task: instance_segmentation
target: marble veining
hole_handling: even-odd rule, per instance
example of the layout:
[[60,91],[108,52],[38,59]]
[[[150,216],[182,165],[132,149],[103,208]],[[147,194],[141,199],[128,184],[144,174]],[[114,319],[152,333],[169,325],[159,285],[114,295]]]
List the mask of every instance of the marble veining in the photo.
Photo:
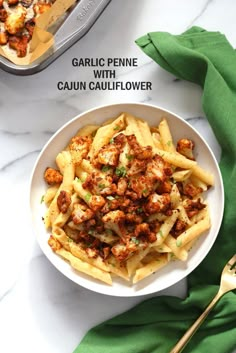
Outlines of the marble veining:
[[[220,157],[220,148],[202,109],[201,102],[202,90],[197,85],[178,79],[158,66],[136,46],[135,39],[150,31],[168,31],[178,35],[193,25],[216,31],[222,31],[232,43],[236,46],[235,29],[236,2],[232,0],[181,0],[177,1],[169,0],[112,0],[99,19],[86,35],[46,69],[40,73],[25,77],[15,76],[0,70],[0,138],[1,152],[0,156],[1,214],[2,225],[0,234],[1,244],[0,269],[0,351],[5,353],[20,352],[28,353],[32,352],[71,353],[88,329],[102,321],[126,310],[147,297],[127,298],[108,297],[85,289],[68,280],[51,265],[37,244],[32,226],[29,205],[29,186],[32,169],[39,153],[51,136],[64,124],[72,118],[84,111],[99,105],[123,102],[144,102],[161,106],[181,116],[200,132],[212,149],[218,161]],[[116,80],[126,81],[133,80],[152,81],[152,91],[58,91],[57,81],[90,81],[93,77],[92,68],[73,68],[71,62],[74,57],[138,57],[138,67],[116,67]],[[155,295],[167,294],[182,297],[186,296],[186,279]]]
[[201,16],[207,11],[209,7],[214,1],[215,0],[207,0],[204,6],[202,7],[200,11],[194,18],[190,23],[188,26],[188,28],[189,28],[195,24],[198,19],[200,19]]

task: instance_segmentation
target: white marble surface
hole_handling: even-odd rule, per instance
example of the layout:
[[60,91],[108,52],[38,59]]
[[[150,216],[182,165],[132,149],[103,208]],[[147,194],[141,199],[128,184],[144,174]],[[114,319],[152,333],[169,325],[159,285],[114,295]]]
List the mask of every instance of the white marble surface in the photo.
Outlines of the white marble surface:
[[[220,150],[201,109],[201,89],[193,84],[176,80],[173,76],[165,72],[153,62],[135,45],[134,40],[147,32],[159,30],[180,33],[192,25],[198,25],[210,30],[219,30],[224,32],[233,45],[236,45],[235,28],[236,1],[232,0],[113,0],[87,35],[44,71],[34,76],[22,77],[15,76],[0,70],[0,137],[1,155],[0,159],[1,211],[0,302],[0,351],[5,353],[20,352],[27,353],[31,352],[70,353],[90,327],[127,309],[143,299],[143,297],[127,298],[109,297],[89,291],[73,283],[57,271],[47,260],[37,245],[30,222],[29,203],[29,179],[35,161],[39,152],[48,139],[60,126],[79,113],[95,106],[110,103],[135,101],[156,104],[179,114],[199,130],[206,139],[219,159]],[[59,80],[88,80],[91,76],[91,69],[73,68],[71,64],[72,57],[87,57],[137,57],[139,65],[137,69],[121,68],[117,69],[118,80],[143,80],[153,82],[153,91],[121,92],[104,91],[100,92],[58,91],[56,85]],[[184,297],[186,292],[186,284],[185,280],[160,293]]]

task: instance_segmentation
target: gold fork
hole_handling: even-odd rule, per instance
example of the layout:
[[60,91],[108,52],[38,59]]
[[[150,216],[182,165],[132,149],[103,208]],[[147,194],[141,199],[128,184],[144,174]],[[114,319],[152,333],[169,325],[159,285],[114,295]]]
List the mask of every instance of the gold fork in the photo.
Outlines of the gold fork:
[[211,310],[216,304],[221,297],[226,293],[236,288],[236,253],[228,262],[225,266],[222,272],[221,277],[220,286],[218,291],[216,295],[206,308],[204,312],[200,316],[186,332],[183,336],[169,353],[178,353],[182,352],[182,351],[189,341],[194,334],[206,318]]

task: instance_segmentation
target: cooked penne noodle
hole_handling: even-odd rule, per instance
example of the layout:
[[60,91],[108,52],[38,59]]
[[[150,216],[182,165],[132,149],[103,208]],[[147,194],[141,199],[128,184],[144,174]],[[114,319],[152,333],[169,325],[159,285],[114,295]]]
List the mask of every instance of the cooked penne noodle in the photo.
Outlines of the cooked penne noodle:
[[190,221],[192,225],[199,222],[201,220],[205,219],[209,217],[209,210],[207,205],[206,207],[201,210],[195,215],[193,217],[192,216]]
[[69,238],[63,229],[59,227],[55,226],[53,226],[52,231],[52,235],[66,250],[70,250],[70,246],[69,243],[70,239]]
[[169,234],[166,239],[165,242],[165,243],[171,250],[176,257],[182,261],[186,261],[188,257],[188,251],[183,248],[179,247],[178,244],[178,243],[174,237]]
[[187,180],[191,175],[192,174],[192,170],[190,170],[186,169],[188,170],[183,170],[174,172],[172,175],[173,179],[178,182]]
[[128,275],[131,276],[133,274],[141,260],[147,255],[150,250],[149,246],[148,248],[139,250],[139,251],[132,256],[132,257],[127,260],[127,267]]
[[64,175],[64,170],[67,164],[71,163],[71,155],[69,151],[63,151],[59,153],[56,157],[56,163],[62,175],[63,173]]
[[172,152],[161,150],[155,147],[154,151],[156,151],[154,152],[163,158],[163,159],[169,163],[175,165],[173,166],[180,167],[186,169],[192,169],[196,164],[196,162],[188,159],[182,155],[176,152]]
[[176,184],[173,184],[170,194],[170,198],[172,207],[174,209],[176,209],[180,203],[181,200],[181,196],[178,188]]
[[188,225],[192,223],[192,220],[190,220],[187,214],[185,209],[181,203],[178,207],[179,212],[178,219],[180,219],[180,220]]
[[49,187],[46,192],[43,199],[45,203],[46,204],[50,204],[51,200],[52,201],[56,194],[59,188],[59,185],[56,185]]
[[76,134],[74,135],[77,136],[88,136],[92,135],[97,131],[100,126],[98,125],[87,125],[78,130]]
[[97,155],[99,151],[104,145],[108,144],[110,140],[116,133],[124,128],[124,119],[125,115],[121,114],[120,116],[111,123],[107,125],[103,126],[98,129],[93,141],[91,147],[90,151],[88,155],[91,158]]
[[192,171],[193,175],[200,179],[202,181],[206,184],[211,186],[214,185],[214,176],[210,173],[203,169],[198,165],[194,165],[192,168]]
[[112,256],[108,259],[107,263],[109,270],[111,273],[117,275],[117,276],[122,278],[129,282],[130,278],[128,274],[126,266],[121,264],[120,263],[114,256]]
[[52,226],[59,215],[60,212],[57,203],[57,199],[61,191],[65,191],[69,193],[71,195],[73,187],[72,183],[74,179],[75,175],[75,165],[72,163],[70,153],[68,152],[69,153],[66,152],[63,157],[63,158],[67,157],[66,158],[67,163],[64,166],[63,180],[54,197],[48,209],[48,211],[46,215],[46,220],[45,224],[47,224],[47,228],[48,227]]
[[207,184],[194,175],[191,175],[190,178],[190,182],[195,186],[200,188],[204,191],[206,191],[208,188]]
[[125,120],[127,124],[126,129],[125,131],[126,135],[135,135],[138,142],[141,146],[146,146],[146,143],[143,138],[142,134],[138,125],[138,118],[137,120],[134,116],[127,114],[126,113]]
[[176,240],[176,243],[178,247],[182,247],[184,246],[191,241],[201,235],[207,230],[210,228],[210,222],[208,218],[205,218],[196,223],[192,226],[186,230],[180,235],[178,237]]
[[161,226],[160,229],[157,234],[157,238],[155,242],[150,245],[153,247],[160,246],[165,240],[165,239],[171,230],[175,223],[178,217],[179,212],[177,211],[179,210],[174,210],[171,216],[168,217]]
[[105,271],[109,271],[109,269],[108,267],[100,256],[98,256],[95,258],[89,256],[86,252],[80,245],[70,241],[69,243],[69,247],[72,254],[77,258],[92,265],[97,268],[101,269]]
[[172,251],[171,248],[169,248],[164,242],[163,244],[159,246],[153,247],[154,250],[160,253],[168,253]]
[[82,169],[81,165],[77,166],[75,168],[75,176],[76,176],[83,182],[85,181],[88,176],[88,173]]
[[112,280],[110,275],[109,273],[102,270],[93,266],[89,263],[82,261],[74,256],[68,251],[62,248],[58,250],[56,250],[56,253],[65,259],[68,260],[73,268],[78,271],[84,273],[110,285],[112,284]]
[[78,198],[77,194],[73,194],[71,198],[71,203],[66,212],[64,213],[60,212],[54,222],[54,226],[57,226],[61,228],[66,224],[70,217],[72,213],[73,209],[75,203],[78,202]]
[[75,191],[78,195],[81,198],[89,205],[90,200],[92,196],[91,192],[88,190],[83,188],[82,183],[80,179],[75,179],[73,182],[73,187]]
[[163,149],[163,148],[160,138],[160,134],[155,132],[153,133],[152,134],[152,139],[155,147],[156,147],[161,150]]
[[174,152],[176,151],[173,141],[171,133],[166,119],[164,118],[163,118],[160,123],[159,126],[159,130],[161,138],[161,141],[163,148],[165,151]]
[[143,143],[143,146],[150,146],[155,147],[154,142],[153,143],[151,132],[149,126],[146,122],[139,120],[137,120],[137,122],[138,128],[141,134]]
[[142,267],[136,270],[136,272],[133,278],[133,282],[134,284],[156,272],[158,270],[164,267],[168,262],[167,255],[163,254],[162,254],[155,260],[151,261],[151,262],[146,264]]

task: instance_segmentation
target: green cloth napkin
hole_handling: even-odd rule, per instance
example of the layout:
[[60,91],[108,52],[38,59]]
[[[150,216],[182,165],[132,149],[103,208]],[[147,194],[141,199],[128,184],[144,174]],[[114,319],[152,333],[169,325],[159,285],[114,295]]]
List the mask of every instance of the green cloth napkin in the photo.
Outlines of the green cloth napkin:
[[[75,349],[74,353],[167,353],[199,315],[217,291],[221,272],[225,264],[236,252],[236,106],[236,53],[225,37],[220,32],[210,32],[198,27],[194,27],[180,35],[174,35],[164,32],[158,32],[150,33],[140,38],[136,42],[139,47],[157,63],[176,77],[197,83],[203,88],[202,104],[207,117],[222,148],[222,155],[220,166],[223,177],[226,197],[224,218],[219,235],[212,249],[200,266],[188,277],[189,294],[185,300],[169,296],[155,297],[145,301],[128,311],[91,329],[83,339],[79,346]],[[185,348],[184,353],[232,353],[236,346],[236,295],[235,291],[226,294],[215,307],[207,319]]]

